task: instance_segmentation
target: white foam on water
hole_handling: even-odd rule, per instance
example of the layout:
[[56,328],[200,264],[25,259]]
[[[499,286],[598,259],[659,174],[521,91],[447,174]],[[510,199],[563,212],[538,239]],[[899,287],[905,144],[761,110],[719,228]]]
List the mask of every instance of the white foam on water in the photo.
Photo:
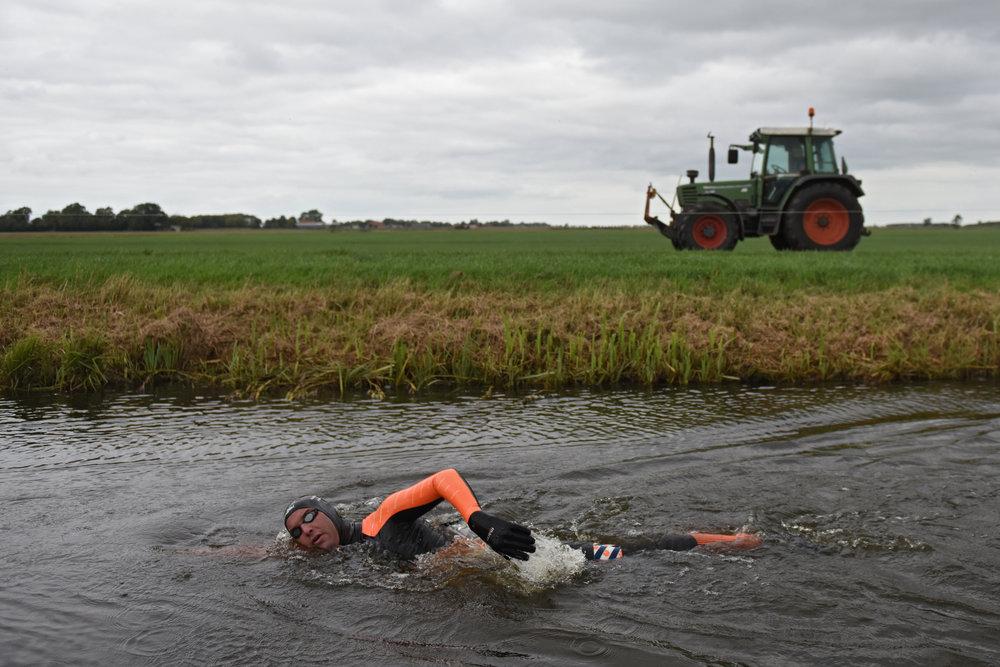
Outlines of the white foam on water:
[[552,537],[537,532],[534,532],[536,550],[527,561],[512,561],[520,577],[530,584],[545,588],[568,582],[583,572],[587,562],[581,550],[569,546]]
[[[323,559],[319,567],[311,568],[306,578],[336,586],[354,583],[388,589],[431,589],[455,585],[468,578],[483,577],[504,588],[529,593],[571,582],[585,571],[587,562],[581,550],[571,547],[544,533],[534,532],[536,550],[527,561],[506,560],[489,549],[469,531],[460,531],[452,545],[438,551],[421,555],[416,558],[415,578],[404,572],[393,572],[386,570],[385,566],[365,556],[350,568],[345,560]],[[316,555],[297,548],[285,530],[275,535],[274,549],[289,561],[311,562]]]

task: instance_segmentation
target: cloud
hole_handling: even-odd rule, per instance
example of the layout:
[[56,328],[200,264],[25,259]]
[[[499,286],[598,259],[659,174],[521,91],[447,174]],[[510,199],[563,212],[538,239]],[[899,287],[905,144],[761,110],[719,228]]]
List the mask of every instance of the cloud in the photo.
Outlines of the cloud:
[[[713,131],[723,147],[762,125],[803,125],[807,105],[817,106],[819,124],[844,128],[839,145],[857,174],[878,174],[868,200],[885,220],[910,218],[912,174],[941,174],[940,184],[924,182],[919,190],[947,200],[951,179],[963,179],[965,218],[1000,217],[1000,204],[992,186],[1000,135],[996,110],[1000,95],[991,64],[1000,59],[1000,8],[983,2],[792,3],[771,1],[670,7],[659,2],[293,3],[207,1],[168,3],[9,1],[1,11],[0,123],[0,209],[28,204],[38,212],[79,200],[92,209],[109,203],[117,209],[150,199],[180,213],[240,210],[268,217],[318,207],[330,217],[403,217],[548,219],[553,222],[637,224],[646,181],[667,189],[686,168],[704,169],[707,131]],[[720,166],[720,177],[744,177],[746,165]]]

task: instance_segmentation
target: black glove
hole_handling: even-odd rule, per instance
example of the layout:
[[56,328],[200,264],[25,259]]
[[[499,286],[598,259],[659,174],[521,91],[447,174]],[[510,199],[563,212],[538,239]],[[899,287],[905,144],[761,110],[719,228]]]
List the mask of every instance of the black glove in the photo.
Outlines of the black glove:
[[468,522],[469,527],[491,548],[508,559],[512,557],[521,560],[527,561],[530,553],[535,551],[534,540],[529,529],[519,525],[481,511],[471,513]]

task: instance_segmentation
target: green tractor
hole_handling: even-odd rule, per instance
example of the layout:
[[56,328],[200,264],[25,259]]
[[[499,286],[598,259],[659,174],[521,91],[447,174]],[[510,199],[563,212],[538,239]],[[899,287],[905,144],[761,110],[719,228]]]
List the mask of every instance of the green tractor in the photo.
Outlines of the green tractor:
[[[842,157],[839,171],[832,142],[841,130],[813,127],[814,110],[809,108],[810,127],[778,128],[759,128],[749,136],[750,144],[729,146],[728,164],[737,164],[740,150],[752,153],[750,180],[716,182],[714,138],[710,133],[708,182],[696,182],[698,170],[687,170],[690,183],[677,185],[675,198],[679,211],[659,195],[651,183],[647,190],[644,219],[672,241],[674,248],[700,250],[732,250],[740,239],[766,235],[777,250],[851,250],[868,231],[864,227],[864,216],[858,200],[864,194],[859,180],[849,173]],[[650,203],[657,197],[670,209],[670,223],[665,223],[650,214]]]

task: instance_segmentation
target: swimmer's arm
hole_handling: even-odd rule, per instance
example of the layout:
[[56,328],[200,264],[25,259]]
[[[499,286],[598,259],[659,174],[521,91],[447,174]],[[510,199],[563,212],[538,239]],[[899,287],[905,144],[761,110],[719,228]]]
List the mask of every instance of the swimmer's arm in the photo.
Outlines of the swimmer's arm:
[[570,544],[575,548],[580,548],[589,560],[614,559],[628,553],[657,550],[685,551],[700,547],[708,549],[745,550],[756,548],[762,544],[760,536],[750,533],[721,534],[693,532],[686,534],[667,534],[656,537],[638,536],[622,539],[610,539],[611,544]]
[[625,540],[623,546],[630,551],[659,550],[686,551],[697,547],[739,549],[751,549],[761,545],[762,541],[759,536],[749,533],[721,534],[698,532],[693,532],[686,534],[668,534],[657,537],[639,537]]
[[689,534],[667,534],[658,536],[637,536],[623,539],[620,543],[627,553],[633,553],[652,550],[686,551],[695,548],[698,544],[696,538]]
[[369,537],[375,537],[389,521],[413,521],[432,509],[443,500],[447,500],[458,511],[469,526],[490,548],[507,558],[528,559],[530,553],[535,551],[534,540],[529,529],[482,511],[478,500],[467,483],[455,469],[445,469],[406,489],[392,494],[381,503],[378,509],[362,521],[362,533]]
[[381,503],[376,511],[367,516],[362,522],[362,532],[369,537],[375,537],[385,524],[390,521],[413,521],[437,506],[443,500],[447,500],[462,516],[467,523],[474,512],[480,511],[480,505],[475,495],[464,479],[454,468],[437,472],[412,486],[392,494]]
[[762,545],[763,541],[759,535],[751,533],[719,534],[697,532],[693,532],[689,535],[694,538],[700,547],[725,549],[753,549]]

